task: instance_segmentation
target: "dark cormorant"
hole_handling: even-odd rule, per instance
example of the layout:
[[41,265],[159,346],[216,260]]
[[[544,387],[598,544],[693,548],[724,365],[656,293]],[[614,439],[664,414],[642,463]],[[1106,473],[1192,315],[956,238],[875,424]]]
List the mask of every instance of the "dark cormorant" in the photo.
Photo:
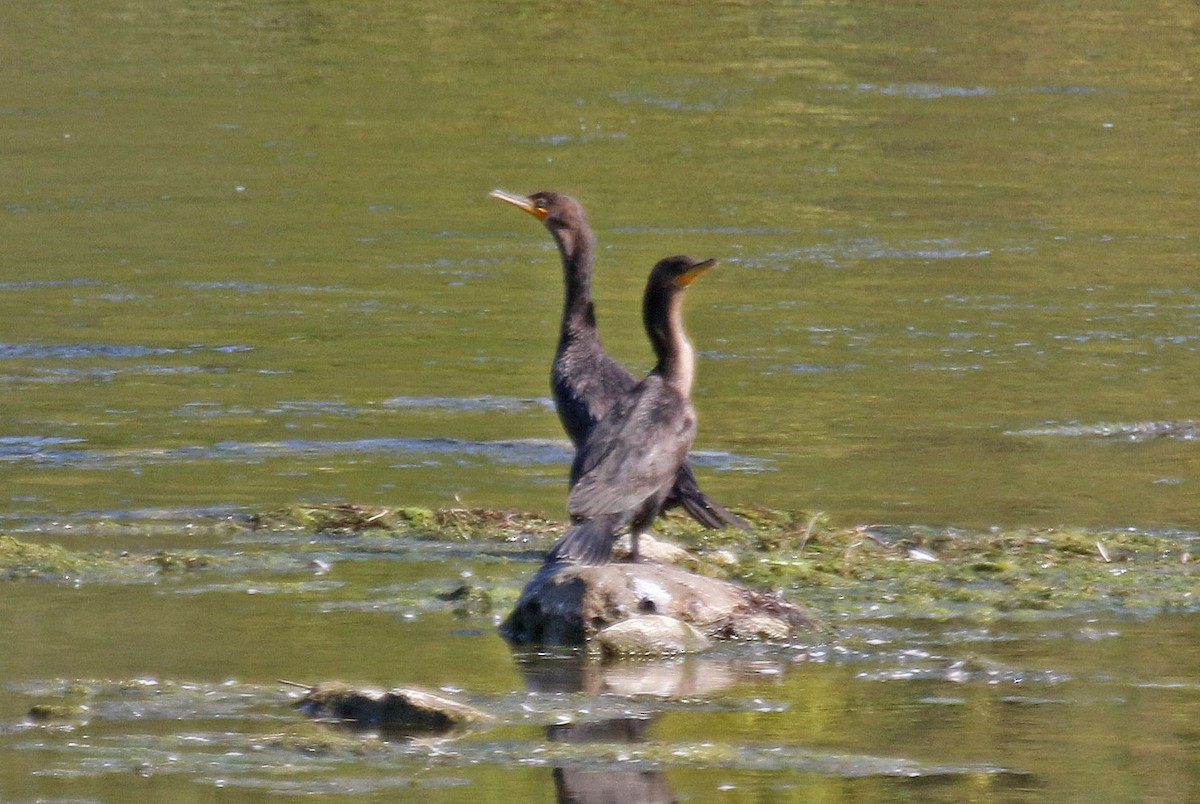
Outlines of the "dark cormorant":
[[[553,397],[562,425],[578,450],[593,429],[618,400],[628,395],[637,383],[633,375],[607,353],[598,334],[591,292],[591,277],[594,240],[584,209],[575,199],[559,193],[544,191],[526,197],[494,189],[489,195],[518,207],[542,221],[554,238],[562,258],[565,294],[560,334],[551,376]],[[679,468],[674,486],[666,498],[664,507],[682,506],[697,521],[709,528],[722,528],[730,525],[749,530],[747,523],[702,493],[690,464],[685,461]],[[573,487],[579,475],[573,467],[571,481]]]
[[697,261],[682,255],[663,259],[653,268],[644,293],[643,320],[657,359],[654,369],[614,404],[579,447],[571,470],[575,481],[567,502],[573,525],[552,547],[545,560],[548,564],[562,559],[593,566],[609,562],[616,533],[629,525],[633,560],[638,560],[638,534],[655,518],[673,487],[696,434],[696,416],[690,397],[695,371],[694,351],[683,328],[682,305],[684,288],[714,264],[714,260]]

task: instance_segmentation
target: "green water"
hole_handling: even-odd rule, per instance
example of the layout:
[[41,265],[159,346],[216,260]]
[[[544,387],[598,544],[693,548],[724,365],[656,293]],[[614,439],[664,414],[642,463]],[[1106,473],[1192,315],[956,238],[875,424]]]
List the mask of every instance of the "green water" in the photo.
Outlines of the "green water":
[[[650,264],[679,251],[721,261],[688,295],[687,325],[700,352],[698,465],[704,486],[723,503],[824,511],[837,523],[1195,528],[1200,477],[1195,366],[1200,335],[1195,8],[1187,2],[931,4],[760,2],[630,4],[198,2],[11,2],[0,9],[0,154],[0,524],[56,541],[146,549],[147,536],[87,528],[89,521],[219,516],[304,500],[508,507],[562,516],[568,449],[548,404],[548,373],[561,294],[557,255],[536,221],[485,197],[489,188],[566,190],[587,205],[600,244],[596,297],[606,345],[637,372],[649,366],[636,302]],[[1185,616],[1004,628],[993,642],[920,623],[860,659],[803,661],[719,693],[715,710],[675,708],[650,725],[651,744],[687,748],[699,735],[764,752],[722,763],[634,757],[693,800],[1122,798],[1183,799],[1196,796],[1197,624]],[[483,617],[462,635],[441,615],[321,607],[330,596],[373,599],[397,575],[453,581],[468,557],[360,563],[342,586],[194,589],[137,585],[72,589],[23,584],[5,588],[0,710],[9,724],[29,705],[22,689],[73,678],[267,686],[278,676],[457,685],[504,699],[523,686],[519,669]],[[513,758],[540,741],[541,721],[478,739],[469,761],[330,762],[295,771],[301,790],[388,799],[411,777],[429,800],[553,800],[549,765],[528,768]],[[131,781],[102,764],[176,733],[173,711],[145,728],[122,714],[98,718],[96,752],[62,748],[80,736],[4,731],[0,799],[123,798]],[[183,772],[149,775],[142,796],[247,799],[269,788],[270,770],[221,769],[228,733],[268,731],[278,715],[253,712],[195,726],[217,749]],[[1016,668],[1001,680],[898,673],[927,642],[948,662],[982,649]],[[201,547],[256,550],[203,529],[163,537]],[[894,757],[925,769],[916,777],[865,770]],[[533,558],[495,580],[518,586]],[[785,703],[782,711],[753,712],[758,696]],[[828,755],[861,757],[850,772]]]

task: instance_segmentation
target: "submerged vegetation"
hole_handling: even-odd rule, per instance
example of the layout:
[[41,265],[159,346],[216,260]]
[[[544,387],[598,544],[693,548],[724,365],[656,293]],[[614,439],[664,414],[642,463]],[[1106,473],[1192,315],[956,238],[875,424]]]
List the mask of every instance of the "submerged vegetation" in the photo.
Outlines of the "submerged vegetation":
[[[1200,537],[1193,533],[1069,528],[975,532],[914,526],[837,526],[820,515],[759,509],[740,512],[754,525],[753,533],[705,530],[679,516],[659,523],[661,536],[689,547],[695,557],[692,569],[778,591],[828,617],[905,616],[984,619],[1103,608],[1136,613],[1200,609],[1200,597],[1195,593]],[[565,525],[532,514],[487,509],[386,507],[342,505],[298,505],[251,516],[227,530],[230,535],[261,533],[306,536],[303,542],[291,542],[289,559],[255,559],[251,553],[80,551],[0,535],[0,579],[132,580],[199,571],[281,571],[304,566],[315,551],[357,549],[352,540],[369,538],[371,554],[387,554],[389,543],[458,542],[466,549],[523,562],[549,545]],[[490,613],[492,604],[465,587],[441,594],[466,615]]]

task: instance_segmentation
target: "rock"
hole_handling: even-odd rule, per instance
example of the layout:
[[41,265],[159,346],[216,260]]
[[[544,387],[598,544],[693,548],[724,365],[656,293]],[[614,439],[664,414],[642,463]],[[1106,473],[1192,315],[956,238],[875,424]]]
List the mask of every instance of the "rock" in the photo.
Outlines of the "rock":
[[[525,587],[515,607],[501,626],[501,634],[516,644],[581,645],[605,627],[638,615],[659,614],[685,621],[709,637],[736,638],[748,632],[741,626],[749,618],[755,618],[749,632],[788,635],[803,627],[812,628],[815,624],[803,610],[773,594],[752,590],[731,582],[697,575],[672,565],[640,563],[615,563],[597,567],[562,564],[543,566]],[[761,617],[774,621],[770,628]]]
[[777,640],[785,639],[792,634],[787,622],[776,616],[760,614],[751,614],[751,615],[737,619],[731,623],[730,637],[738,639],[754,639]]
[[[659,539],[647,533],[639,536],[639,556],[644,562],[693,566],[699,563],[694,555],[682,547],[665,540]],[[625,534],[615,541],[613,549],[613,559],[619,561],[626,559],[631,555],[631,540],[629,535]]]
[[78,704],[39,703],[32,706],[26,715],[31,721],[38,722],[81,719],[87,713],[88,707]]
[[297,707],[314,717],[335,719],[407,733],[444,733],[491,720],[491,716],[474,708],[428,691],[415,688],[397,688],[387,691],[371,688],[356,688],[337,682],[327,682],[308,688],[307,694],[296,703]]
[[700,652],[709,647],[712,641],[690,624],[678,619],[661,615],[643,615],[620,621],[607,627],[596,634],[594,640],[605,656],[630,656],[657,657]]

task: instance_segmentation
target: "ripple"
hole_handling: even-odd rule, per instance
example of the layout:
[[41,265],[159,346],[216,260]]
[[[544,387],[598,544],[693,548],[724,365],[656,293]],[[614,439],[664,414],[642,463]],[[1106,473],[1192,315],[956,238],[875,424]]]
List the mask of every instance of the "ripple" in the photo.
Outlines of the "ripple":
[[645,105],[671,111],[713,111],[728,105],[727,100],[709,99],[691,100],[675,95],[663,93],[652,93],[637,91],[619,90],[610,93],[610,97],[619,104]]
[[832,268],[843,267],[852,262],[879,260],[938,262],[945,260],[976,259],[991,256],[994,252],[993,248],[969,245],[952,238],[939,238],[894,244],[875,238],[856,238],[806,247],[766,253],[760,256],[745,259],[741,262],[748,267],[766,267],[783,270],[796,263],[820,263]]
[[[67,444],[82,443],[75,439],[52,439],[14,437],[0,443],[0,463],[28,462],[40,466],[102,468],[150,465],[173,461],[271,459],[300,455],[357,454],[391,455],[411,462],[413,456],[429,456],[460,460],[470,458],[499,463],[529,465],[569,464],[575,451],[566,440],[525,439],[489,440],[468,440],[442,437],[422,438],[378,438],[328,441],[305,439],[257,442],[227,441],[209,445],[113,450],[62,447]],[[696,451],[689,456],[693,463],[721,471],[759,472],[773,469],[773,461],[718,451]]]
[[10,462],[27,461],[40,465],[100,467],[150,464],[181,460],[267,459],[307,454],[311,455],[345,453],[355,454],[473,456],[505,463],[568,463],[574,453],[567,442],[530,440],[476,441],[447,438],[376,438],[341,441],[328,441],[301,439],[266,442],[221,442],[210,445],[193,445],[169,448],[151,448],[116,450],[64,449],[50,443],[10,444],[7,449],[0,445],[0,461]]
[[861,364],[843,364],[837,365],[829,364],[797,363],[779,369],[795,373],[808,374],[834,372],[860,370],[865,367]]
[[0,460],[30,456],[35,455],[47,449],[52,449],[68,444],[84,443],[86,439],[76,438],[48,437],[35,436],[9,436],[0,438]]
[[343,290],[342,286],[338,285],[319,286],[315,285],[280,285],[268,283],[233,280],[227,281],[187,281],[179,283],[183,287],[198,291],[211,291],[231,290],[241,293],[318,292],[329,292]]
[[457,412],[484,412],[521,413],[533,410],[540,412],[552,412],[555,406],[549,398],[527,398],[492,396],[468,397],[433,397],[403,396],[389,399],[375,405],[356,406],[341,400],[284,400],[260,409],[238,406],[225,406],[218,403],[199,401],[186,403],[177,410],[178,414],[192,418],[215,418],[223,416],[266,415],[326,415],[350,417],[367,415],[384,410],[435,410]]
[[0,291],[16,289],[20,290],[37,288],[56,287],[101,286],[106,284],[97,280],[79,278],[70,280],[28,280],[0,282]]
[[529,410],[554,411],[553,401],[547,397],[539,398],[527,398],[485,395],[476,397],[445,397],[399,396],[386,400],[382,403],[384,407],[407,409],[429,409],[459,411],[481,411],[524,412]]
[[64,359],[69,360],[95,358],[138,358],[174,354],[190,355],[198,352],[213,351],[223,353],[232,353],[252,351],[254,347],[243,345],[191,345],[179,348],[169,347],[158,347],[130,344],[83,343],[77,344],[30,343],[10,343],[0,342],[0,359]]
[[936,99],[948,97],[976,97],[996,94],[996,90],[983,86],[961,86],[926,83],[888,84],[878,84],[866,82],[855,84],[826,84],[819,87],[825,90],[862,92],[890,96],[914,97],[921,99]]
[[1142,442],[1159,438],[1185,440],[1189,441],[1200,439],[1200,422],[1186,420],[1184,421],[1153,421],[1122,423],[1100,423],[1087,425],[1079,423],[1052,424],[1042,427],[1005,431],[1004,435],[1022,437],[1080,437],[1097,439]]
[[171,375],[194,374],[217,374],[225,372],[225,368],[214,366],[166,366],[154,364],[143,364],[119,368],[109,367],[33,369],[33,375],[0,375],[0,382],[19,384],[44,384],[67,383],[94,380],[110,381],[120,375]]
[[576,142],[585,143],[598,140],[613,139],[625,139],[629,135],[621,130],[612,132],[572,134],[561,133],[545,135],[534,138],[522,137],[514,137],[514,141],[523,144],[531,144],[557,146]]
[[929,83],[892,83],[880,84],[869,82],[863,82],[856,84],[824,84],[819,87],[824,90],[860,92],[888,96],[911,97],[924,100],[933,100],[951,97],[984,97],[1001,94],[1011,95],[1020,94],[1093,94],[1101,92],[1099,88],[1083,85],[1042,85],[1026,87],[1012,87],[1000,89],[980,85],[974,86],[964,86]]
[[24,344],[0,343],[0,359],[73,359],[99,357],[143,357],[173,353],[174,349],[131,345],[97,344],[55,344],[33,343]]

